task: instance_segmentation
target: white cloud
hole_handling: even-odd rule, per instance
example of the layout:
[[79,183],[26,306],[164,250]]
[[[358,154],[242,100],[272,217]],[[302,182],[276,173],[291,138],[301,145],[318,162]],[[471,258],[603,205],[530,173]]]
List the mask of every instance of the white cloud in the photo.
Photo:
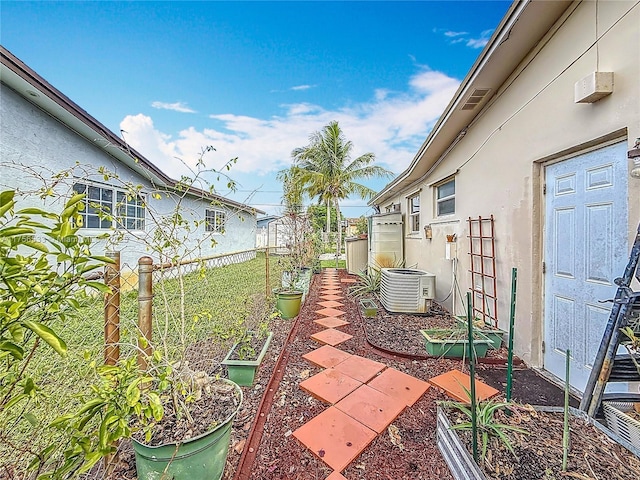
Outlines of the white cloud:
[[477,49],[482,48],[487,44],[493,31],[494,30],[484,30],[481,34],[479,38],[472,38],[467,40],[466,46]]
[[480,36],[476,38],[470,37],[470,33],[465,31],[454,31],[434,28],[433,32],[442,34],[449,40],[448,44],[456,44],[463,43],[468,47],[476,49],[484,47],[488,42],[493,31],[493,29],[485,30],[481,32]]
[[315,87],[315,85],[300,85],[298,86],[294,86],[290,88],[290,90],[295,91],[301,91],[310,89]]
[[184,113],[196,113],[196,111],[188,107],[184,102],[166,103],[167,102],[154,101],[151,105],[153,108],[160,109],[170,110],[179,112]]
[[[217,127],[199,129],[191,126],[177,132],[163,132],[156,128],[151,117],[142,114],[126,116],[121,123],[127,141],[142,154],[173,178],[186,172],[183,161],[193,168],[203,147],[210,145],[217,149],[204,159],[208,167],[221,168],[228,159],[239,157],[230,174],[248,189],[267,183],[270,190],[281,187],[273,180],[274,172],[290,166],[292,149],[308,144],[310,134],[321,129],[331,121],[338,121],[345,135],[354,145],[353,157],[372,151],[376,156],[376,163],[398,174],[407,167],[417,150],[459,86],[459,81],[441,72],[424,69],[410,78],[406,90],[402,92],[379,89],[373,92],[369,101],[332,110],[328,110],[319,105],[304,103],[281,105],[283,114],[264,119],[227,113],[210,115]],[[384,185],[386,181],[375,181],[375,189]],[[267,201],[256,198],[256,203]]]
[[447,37],[456,37],[461,36],[468,35],[468,32],[460,31],[462,32],[452,31],[445,31],[444,34]]

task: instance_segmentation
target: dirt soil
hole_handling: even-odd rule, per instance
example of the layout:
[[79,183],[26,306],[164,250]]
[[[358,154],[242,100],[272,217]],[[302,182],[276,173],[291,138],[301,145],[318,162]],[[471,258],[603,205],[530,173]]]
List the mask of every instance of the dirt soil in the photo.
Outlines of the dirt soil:
[[[632,480],[640,479],[640,460],[624,448],[608,439],[609,438],[593,426],[578,418],[572,417],[569,424],[570,430],[570,452],[568,456],[567,471],[562,473],[562,460],[563,414],[537,412],[527,409],[519,409],[509,416],[502,413],[496,416],[496,421],[523,429],[526,433],[504,431],[513,447],[512,454],[503,442],[493,439],[489,441],[485,459],[479,463],[488,479],[507,480],[554,479],[564,477],[582,479]],[[470,454],[472,452],[470,431],[457,431]],[[455,410],[447,413],[453,425],[458,421],[468,421],[468,417],[462,416]]]

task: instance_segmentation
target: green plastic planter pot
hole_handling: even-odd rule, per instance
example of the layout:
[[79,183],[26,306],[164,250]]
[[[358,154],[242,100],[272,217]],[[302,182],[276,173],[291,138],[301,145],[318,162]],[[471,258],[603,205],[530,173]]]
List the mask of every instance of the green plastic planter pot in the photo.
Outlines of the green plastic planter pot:
[[133,440],[136,461],[137,479],[142,480],[219,480],[223,474],[228,453],[232,423],[242,403],[242,390],[230,380],[223,379],[221,380],[234,385],[239,401],[237,409],[230,414],[227,419],[211,431],[180,443],[173,443],[156,446],[148,446]]
[[[436,357],[453,358],[462,358],[468,356],[468,339],[447,338],[447,330],[441,329],[430,329],[428,330],[419,330],[425,340],[425,347],[428,354]],[[473,342],[477,357],[485,357],[491,342],[483,335],[477,332]]]
[[300,310],[303,292],[299,290],[285,290],[276,292],[277,297],[276,306],[277,310],[281,313],[282,318],[289,319],[296,317]]
[[[507,332],[503,330],[496,328],[490,327],[489,325],[481,326],[476,327],[477,321],[474,325],[474,331],[482,334],[488,338],[491,342],[489,348],[492,349],[498,349],[502,346],[503,337]],[[460,324],[465,325],[467,324],[467,319],[463,316],[456,316],[456,319]]]
[[252,386],[254,382],[256,372],[264,357],[273,337],[273,332],[269,332],[266,338],[263,347],[255,359],[247,360],[231,359],[238,344],[236,342],[225,358],[221,363],[227,366],[228,374],[229,379],[240,386]]
[[370,317],[368,318],[376,317],[378,311],[378,307],[375,301],[371,299],[360,299],[360,305],[365,317]]

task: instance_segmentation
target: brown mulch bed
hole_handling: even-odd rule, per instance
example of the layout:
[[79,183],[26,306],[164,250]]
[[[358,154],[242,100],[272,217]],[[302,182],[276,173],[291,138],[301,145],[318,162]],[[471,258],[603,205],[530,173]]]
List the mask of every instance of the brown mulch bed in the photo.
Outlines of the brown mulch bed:
[[[292,434],[299,427],[329,407],[299,389],[299,382],[321,371],[301,357],[319,346],[309,336],[323,329],[312,321],[320,316],[314,312],[319,309],[320,275],[314,275],[310,291],[298,319],[297,331],[287,347],[288,361],[283,366],[283,377],[274,394],[273,405],[267,414],[265,426],[257,432],[262,435],[261,442],[255,445],[255,457],[247,477],[237,475],[241,456],[249,441],[248,437],[257,416],[260,402],[295,320],[274,319],[271,325],[274,337],[252,387],[241,387],[245,399],[233,426],[224,480],[324,480],[332,471],[325,463],[298,442]],[[346,295],[348,284],[342,284],[344,306],[339,308],[347,312],[345,316],[352,324],[339,328],[354,337],[340,345],[340,349],[372,359],[424,380],[453,369],[469,371],[461,360],[426,358],[420,328],[452,325],[450,315],[436,305],[432,315],[389,314],[381,308],[375,318],[361,318],[357,301]],[[398,431],[394,438],[386,431],[379,435],[343,473],[347,479],[394,480],[451,479],[451,475],[436,446],[436,401],[447,399],[434,388],[430,388],[416,404],[404,411],[392,424]],[[514,372],[514,399],[526,403],[546,405],[562,405],[564,393],[531,370],[519,366]],[[477,366],[478,378],[503,392],[506,373],[503,365],[486,364]],[[132,451],[125,441],[122,451],[120,467],[111,478],[135,479]],[[499,363],[506,358],[506,349],[501,349],[490,353]],[[390,355],[388,351],[402,352],[402,356]],[[378,349],[367,343],[368,339],[383,349]],[[339,274],[343,279],[348,274],[342,269]]]

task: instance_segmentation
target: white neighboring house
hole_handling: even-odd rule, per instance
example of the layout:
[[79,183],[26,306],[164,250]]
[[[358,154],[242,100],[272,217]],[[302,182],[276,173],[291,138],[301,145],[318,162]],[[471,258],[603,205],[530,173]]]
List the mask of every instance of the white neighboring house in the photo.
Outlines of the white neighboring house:
[[[611,310],[611,303],[600,303],[615,296],[614,278],[622,276],[640,219],[640,150],[636,142],[640,135],[640,5],[634,1],[554,1],[514,1],[444,112],[406,170],[381,190],[369,203],[381,212],[400,211],[404,218],[404,261],[437,275],[436,299],[446,299],[447,306],[458,314],[465,313],[457,297],[457,284],[462,292],[474,290],[475,307],[487,303],[503,329],[509,328],[511,268],[518,267],[515,353],[532,366],[541,367],[559,378],[564,378],[566,349],[571,353],[571,384],[583,392]],[[490,218],[495,219],[495,253],[477,230],[471,233],[469,219]],[[477,253],[481,242],[489,249],[486,264],[470,254],[472,240]],[[487,290],[492,280],[469,271],[496,273],[497,292]],[[496,259],[496,272],[491,272],[491,260]],[[491,300],[497,293],[497,308]]]
[[[75,192],[87,193],[81,235],[95,238],[106,233],[113,238],[122,237],[116,246],[121,252],[121,264],[134,270],[140,256],[153,255],[142,240],[148,238],[160,222],[154,220],[173,211],[180,195],[177,190],[179,184],[138,152],[4,48],[0,46],[0,189],[16,189],[20,192],[33,192],[43,186],[43,179],[50,182],[56,173],[67,170],[72,172],[71,177],[56,182],[54,189],[56,195],[45,201],[35,194],[20,198],[19,207],[42,206],[59,211],[66,200]],[[193,228],[183,246],[192,258],[254,249],[256,237],[256,215],[263,212],[252,207],[197,188],[190,188],[181,205],[181,214],[192,223]],[[114,218],[113,222],[99,217],[96,204],[111,211]],[[140,186],[139,196],[126,195],[125,183]],[[95,254],[102,253],[107,247],[106,241],[96,239]],[[107,178],[97,172],[101,167],[115,174],[118,178]]]

